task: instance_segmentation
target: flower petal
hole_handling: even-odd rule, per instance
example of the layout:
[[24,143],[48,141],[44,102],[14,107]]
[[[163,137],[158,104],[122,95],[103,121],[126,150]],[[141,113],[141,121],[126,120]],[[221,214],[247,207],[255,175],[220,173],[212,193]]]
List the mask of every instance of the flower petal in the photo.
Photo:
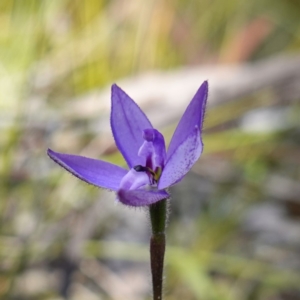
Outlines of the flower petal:
[[128,171],[127,170],[117,166],[110,163],[99,160],[88,158],[82,156],[66,154],[55,152],[50,149],[48,149],[47,153],[51,159],[71,173],[75,176],[84,181],[90,184],[103,188],[115,191],[118,190],[121,180],[125,176]]
[[133,190],[150,184],[149,176],[145,173],[147,172],[138,172],[134,169],[130,169],[127,173],[122,179],[119,186],[120,189],[125,189],[129,190],[129,189]]
[[126,205],[131,206],[137,207],[142,206],[147,206],[154,203],[167,198],[170,196],[166,191],[160,191],[134,190],[130,190],[120,189],[117,194],[119,201]]
[[204,119],[205,110],[208,92],[208,84],[205,80],[198,90],[190,103],[184,113],[174,133],[167,151],[167,161],[171,157],[178,147],[178,146],[182,144],[186,139],[194,130],[195,126],[198,126],[201,134],[202,130],[202,127]]
[[144,165],[145,159],[138,156],[139,149],[144,142],[143,135],[143,129],[152,128],[151,123],[143,112],[138,106],[124,91],[114,84],[112,87],[112,98],[111,121],[111,127],[116,144],[124,157],[129,167],[131,168],[137,165]]
[[165,166],[158,184],[158,189],[164,189],[180,181],[192,167],[197,160],[200,156],[202,152],[202,144],[200,139],[200,135],[199,128],[196,126],[191,134],[186,139],[183,143],[179,145],[167,162]]

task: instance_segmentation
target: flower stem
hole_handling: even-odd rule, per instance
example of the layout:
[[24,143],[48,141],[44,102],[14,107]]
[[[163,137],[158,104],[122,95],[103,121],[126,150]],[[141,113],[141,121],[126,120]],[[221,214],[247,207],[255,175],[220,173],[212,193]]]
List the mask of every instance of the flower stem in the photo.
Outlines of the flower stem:
[[150,242],[150,250],[151,268],[152,278],[153,296],[153,300],[162,300],[163,274],[164,263],[165,247],[166,240],[165,237],[165,231],[167,216],[167,198],[154,204],[150,205],[150,216],[152,228],[152,234]]

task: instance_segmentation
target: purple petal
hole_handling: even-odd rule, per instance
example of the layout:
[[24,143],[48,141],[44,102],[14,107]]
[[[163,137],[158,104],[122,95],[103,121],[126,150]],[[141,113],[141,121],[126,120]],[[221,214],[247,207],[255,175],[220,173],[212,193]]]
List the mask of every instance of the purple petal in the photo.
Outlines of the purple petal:
[[112,98],[111,121],[111,126],[114,138],[117,146],[121,152],[130,168],[140,164],[144,165],[145,159],[138,156],[139,149],[144,142],[143,135],[143,130],[153,127],[143,112],[133,100],[115,84],[112,87]]
[[84,181],[90,184],[103,188],[115,191],[117,191],[119,187],[121,180],[126,174],[128,172],[127,170],[117,166],[110,163],[99,160],[88,158],[82,156],[66,154],[55,152],[50,149],[48,149],[47,153],[51,159],[71,173],[75,176]]
[[131,206],[139,207],[140,206],[147,206],[154,203],[167,198],[170,196],[166,191],[157,191],[137,190],[130,190],[120,189],[117,194],[119,201],[126,205]]
[[158,189],[164,189],[180,181],[186,174],[191,168],[201,155],[202,151],[202,144],[200,139],[199,128],[195,127],[193,131],[181,145],[179,145],[167,162],[163,171],[160,179],[158,185]]
[[187,137],[194,131],[195,126],[198,126],[201,134],[202,130],[202,127],[204,119],[205,110],[208,92],[208,84],[205,80],[196,93],[183,115],[174,133],[167,152],[167,161],[171,157],[178,147],[178,146],[182,144]]
[[147,172],[138,172],[134,169],[130,169],[127,173],[122,179],[119,186],[120,189],[125,189],[129,190],[129,189],[133,190],[150,184],[149,176],[145,173]]

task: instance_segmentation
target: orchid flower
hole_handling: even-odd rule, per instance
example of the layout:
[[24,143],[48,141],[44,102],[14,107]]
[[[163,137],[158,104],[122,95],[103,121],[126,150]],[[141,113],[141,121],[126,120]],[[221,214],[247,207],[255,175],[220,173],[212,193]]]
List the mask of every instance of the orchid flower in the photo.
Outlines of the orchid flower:
[[81,156],[61,153],[48,149],[48,155],[57,163],[78,178],[90,184],[116,192],[118,200],[127,206],[149,206],[152,229],[152,235],[150,241],[150,254],[153,294],[153,300],[162,300],[164,258],[166,241],[165,236],[165,230],[168,211],[166,202],[169,197],[168,188],[182,180],[198,159],[203,151],[203,145],[201,135],[209,86],[205,80],[198,90],[185,111],[174,133],[167,152],[163,135],[154,128],[144,113],[130,97],[116,85],[112,85],[112,106],[110,119],[112,131],[116,144],[127,163],[129,170],[107,162]]
[[61,153],[48,149],[48,154],[50,158],[78,178],[90,184],[116,192],[118,200],[127,206],[148,206],[156,202],[169,197],[168,188],[182,180],[201,155],[203,148],[201,133],[208,91],[208,85],[206,80],[201,86],[186,109],[174,133],[167,151],[166,152],[164,137],[158,130],[154,129],[147,117],[134,101],[120,88],[115,83],[112,87],[112,101],[110,122],[113,135],[117,146],[127,163],[129,170],[107,162],[81,156]]

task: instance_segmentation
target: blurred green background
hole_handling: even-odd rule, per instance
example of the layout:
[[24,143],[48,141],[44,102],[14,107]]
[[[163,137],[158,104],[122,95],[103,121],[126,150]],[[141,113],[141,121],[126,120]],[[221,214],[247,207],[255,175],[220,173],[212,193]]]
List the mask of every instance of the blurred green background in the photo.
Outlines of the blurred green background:
[[[212,71],[223,65],[258,64],[273,56],[296,57],[300,49],[300,2],[296,0],[191,0],[143,0],[88,0],[0,0],[0,208],[0,299],[32,300],[37,299],[118,299],[151,299],[148,250],[149,224],[146,211],[129,209],[115,204],[114,195],[84,184],[54,165],[46,155],[46,148],[51,147],[58,151],[101,157],[119,164],[123,164],[110,136],[96,130],[103,125],[87,114],[71,114],[78,99],[83,103],[90,93],[101,92],[114,82],[129,78],[134,85],[136,75],[159,71],[171,73],[179,68],[199,68],[209,64]],[[300,76],[294,73],[286,75],[283,81],[271,82],[258,89],[247,89],[241,95],[211,106],[206,115],[204,136],[205,150],[198,163],[184,181],[174,188],[169,225],[165,290],[166,299],[234,300],[279,299],[300,299],[300,194],[299,190],[300,168]],[[105,108],[99,117],[108,125],[108,112]],[[165,134],[170,138],[169,129],[176,125],[166,123]]]

